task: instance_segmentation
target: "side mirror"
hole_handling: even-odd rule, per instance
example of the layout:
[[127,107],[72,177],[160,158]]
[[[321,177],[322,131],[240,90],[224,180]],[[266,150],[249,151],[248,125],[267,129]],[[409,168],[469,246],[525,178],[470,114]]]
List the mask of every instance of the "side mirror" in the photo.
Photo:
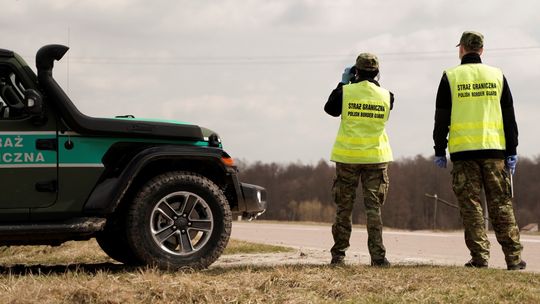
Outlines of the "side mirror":
[[27,112],[31,115],[34,116],[41,116],[43,113],[43,98],[41,94],[37,91],[33,89],[28,89],[24,91],[24,98],[23,102]]
[[0,96],[2,96],[2,99],[6,102],[9,107],[15,110],[22,110],[24,107],[24,105],[20,98],[20,96],[11,85],[5,85],[5,83],[0,83],[2,84],[0,92]]

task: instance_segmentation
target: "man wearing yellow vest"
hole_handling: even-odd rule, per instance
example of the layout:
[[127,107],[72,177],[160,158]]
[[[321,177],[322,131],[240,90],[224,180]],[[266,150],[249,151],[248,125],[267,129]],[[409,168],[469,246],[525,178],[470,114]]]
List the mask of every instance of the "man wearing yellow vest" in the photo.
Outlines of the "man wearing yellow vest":
[[377,80],[379,75],[379,64],[376,56],[368,53],[362,53],[357,58],[355,66],[346,68],[342,76],[342,80],[332,92],[325,106],[325,111],[330,115],[336,117],[341,116],[341,122],[336,140],[332,151],[331,160],[336,163],[336,176],[333,187],[333,193],[336,206],[336,213],[335,222],[332,227],[332,232],[335,244],[331,249],[331,264],[343,264],[346,250],[348,249],[352,226],[352,212],[359,180],[361,179],[367,220],[368,246],[372,266],[390,266],[382,239],[382,230],[381,207],[384,203],[387,194],[389,183],[387,171],[388,164],[392,159],[392,154],[385,128],[394,99],[392,93],[380,87]]
[[518,132],[514,112],[512,96],[507,81],[500,69],[483,64],[480,57],[483,52],[484,36],[477,32],[467,31],[462,34],[459,45],[460,65],[446,70],[440,82],[436,99],[435,127],[433,132],[435,155],[435,163],[442,168],[446,167],[446,150],[447,144],[453,164],[452,177],[452,185],[460,207],[460,212],[464,227],[465,242],[472,257],[465,267],[488,268],[490,244],[486,234],[480,196],[483,187],[485,192],[489,216],[497,239],[503,249],[508,270],[526,269],[526,263],[521,258],[522,246],[519,239],[519,230],[516,223],[512,205],[510,176],[514,173],[517,161]]

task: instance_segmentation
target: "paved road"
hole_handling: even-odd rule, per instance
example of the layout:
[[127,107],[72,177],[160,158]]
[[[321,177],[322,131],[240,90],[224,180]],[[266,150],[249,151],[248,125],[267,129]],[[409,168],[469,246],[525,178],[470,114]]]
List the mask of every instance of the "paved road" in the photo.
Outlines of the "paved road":
[[[392,263],[414,263],[444,265],[462,265],[471,258],[465,245],[462,232],[400,231],[393,231],[386,229],[383,233],[384,242],[387,250],[387,256]],[[313,225],[268,223],[262,222],[238,222],[233,222],[232,238],[236,239],[262,243],[288,246],[312,250],[325,251],[328,262],[330,258],[329,249],[333,244],[331,233],[331,225]],[[347,253],[347,262],[369,263],[369,255],[367,249],[367,234],[365,228],[353,228],[351,239],[351,247]],[[523,258],[528,264],[527,270],[540,272],[540,235],[522,235],[521,240],[524,247]],[[489,234],[489,238],[491,242],[491,252],[490,267],[499,268],[506,268],[502,251],[493,234]]]

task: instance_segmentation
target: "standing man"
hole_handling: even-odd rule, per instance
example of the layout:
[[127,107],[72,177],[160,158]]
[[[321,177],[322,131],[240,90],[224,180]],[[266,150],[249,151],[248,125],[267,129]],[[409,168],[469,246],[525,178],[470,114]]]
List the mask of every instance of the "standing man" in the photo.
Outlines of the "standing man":
[[433,134],[436,165],[445,169],[447,162],[445,152],[447,144],[453,164],[452,177],[452,186],[459,203],[464,228],[465,242],[470,252],[472,259],[464,265],[468,267],[485,268],[488,266],[490,244],[486,234],[480,196],[480,191],[484,188],[490,220],[492,224],[498,241],[502,246],[508,270],[526,269],[526,263],[521,258],[522,246],[519,239],[519,230],[515,220],[511,198],[510,174],[514,174],[517,160],[518,131],[514,113],[512,96],[507,81],[500,69],[483,64],[481,60],[484,37],[479,32],[467,31],[462,34],[458,47],[461,64],[444,72],[438,90],[436,101],[435,123]]
[[382,238],[382,230],[381,207],[384,203],[388,191],[389,181],[387,172],[388,164],[392,159],[392,154],[385,128],[393,102],[393,94],[387,90],[380,87],[377,80],[379,75],[379,64],[376,56],[368,53],[362,53],[357,58],[355,66],[346,68],[342,76],[342,80],[332,92],[324,108],[329,115],[336,117],[341,116],[341,122],[337,137],[332,151],[331,160],[336,162],[336,176],[333,187],[333,193],[337,209],[335,221],[332,227],[332,232],[335,244],[331,249],[331,264],[343,264],[346,250],[348,249],[352,226],[352,212],[359,180],[361,178],[367,222],[368,245],[372,266],[391,266],[385,256],[386,252]]

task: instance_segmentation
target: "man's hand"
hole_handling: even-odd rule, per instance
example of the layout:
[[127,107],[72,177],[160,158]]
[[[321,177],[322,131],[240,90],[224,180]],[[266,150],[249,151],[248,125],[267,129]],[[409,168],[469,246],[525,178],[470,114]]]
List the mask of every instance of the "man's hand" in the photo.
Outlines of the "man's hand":
[[506,166],[509,170],[512,175],[515,173],[516,166],[518,161],[518,156],[516,155],[511,155],[506,158]]
[[350,73],[351,69],[351,67],[346,67],[342,75],[342,78],[341,83],[345,85],[345,84],[349,84],[350,81],[353,75]]
[[446,168],[447,166],[447,160],[446,156],[435,156],[434,163],[440,168]]

